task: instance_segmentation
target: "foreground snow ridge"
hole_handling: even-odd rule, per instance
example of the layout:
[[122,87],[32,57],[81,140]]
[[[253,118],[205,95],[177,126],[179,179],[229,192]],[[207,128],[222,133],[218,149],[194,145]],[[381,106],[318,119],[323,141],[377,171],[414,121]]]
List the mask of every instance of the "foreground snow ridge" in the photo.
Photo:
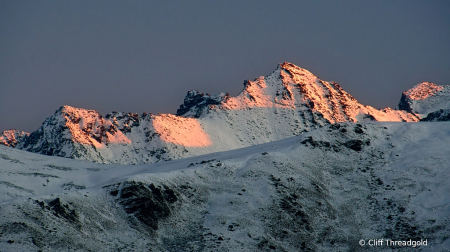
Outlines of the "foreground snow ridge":
[[412,251],[410,247],[373,247],[360,245],[360,240],[379,239],[390,239],[394,241],[427,240],[427,246],[420,246],[413,251],[446,251],[450,246],[450,201],[448,195],[450,177],[448,147],[450,122],[384,123],[350,123],[346,122],[329,125],[316,130],[282,140],[241,149],[152,164],[126,166],[98,164],[90,162],[35,154],[0,145],[0,228],[0,251],[325,251],[391,251],[397,249]]
[[[40,128],[30,134],[14,130],[4,131],[0,137],[0,144],[36,153],[109,164],[138,164],[159,162],[240,148],[285,139],[330,124],[340,122],[388,121],[397,122],[415,122],[436,110],[431,109],[432,105],[442,105],[439,109],[449,106],[448,97],[448,88],[428,83],[422,84],[404,93],[399,105],[402,110],[395,110],[388,108],[378,110],[370,106],[360,104],[355,98],[343,90],[338,83],[323,81],[309,71],[287,62],[278,65],[274,72],[268,75],[245,81],[243,91],[234,98],[225,93],[206,95],[195,90],[188,92],[176,115],[162,114],[158,115],[114,112],[103,117],[97,111],[65,106],[58,109],[53,116],[46,119]],[[442,121],[446,118],[444,114],[432,117]]]

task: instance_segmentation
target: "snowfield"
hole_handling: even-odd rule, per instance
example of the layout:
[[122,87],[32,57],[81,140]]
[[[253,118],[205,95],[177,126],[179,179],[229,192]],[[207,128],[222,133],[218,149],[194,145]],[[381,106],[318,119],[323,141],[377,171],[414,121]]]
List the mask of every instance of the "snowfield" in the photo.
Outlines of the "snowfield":
[[[344,122],[328,125],[294,137],[239,149],[153,164],[131,165],[110,165],[36,154],[0,145],[0,251],[391,251],[396,248],[402,251],[450,251],[450,158],[448,144],[450,140],[450,122],[386,123],[377,122],[360,124]],[[398,240],[427,240],[427,245],[419,248],[359,245],[359,240],[382,239]]]

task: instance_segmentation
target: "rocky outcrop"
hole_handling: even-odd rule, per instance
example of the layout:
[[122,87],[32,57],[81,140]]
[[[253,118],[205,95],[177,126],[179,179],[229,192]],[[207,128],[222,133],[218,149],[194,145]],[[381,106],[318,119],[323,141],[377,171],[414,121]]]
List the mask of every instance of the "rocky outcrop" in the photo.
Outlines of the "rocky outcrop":
[[431,122],[442,121],[450,121],[450,109],[440,109],[440,110],[430,113],[424,118],[423,118],[419,121],[427,121]]
[[207,106],[212,105],[218,105],[226,101],[229,97],[229,93],[221,93],[212,95],[206,94],[206,95],[196,90],[189,90],[185,98],[184,97],[184,102],[177,111],[176,115],[179,116],[186,115],[189,111],[194,117],[199,118],[202,114],[202,110],[206,108]]
[[26,132],[13,129],[9,130],[7,130],[2,132],[0,136],[0,144],[7,146],[15,147],[16,146],[18,142],[20,142],[25,138],[29,136],[29,133]]

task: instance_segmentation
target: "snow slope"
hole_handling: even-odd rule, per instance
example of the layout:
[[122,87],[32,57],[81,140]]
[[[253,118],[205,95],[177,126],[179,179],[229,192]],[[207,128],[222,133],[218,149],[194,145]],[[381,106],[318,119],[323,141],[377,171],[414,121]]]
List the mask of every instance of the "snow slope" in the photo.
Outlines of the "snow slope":
[[20,149],[42,154],[58,156],[109,164],[137,164],[158,162],[235,149],[285,139],[335,122],[388,121],[401,121],[414,122],[420,119],[413,114],[388,108],[380,110],[360,104],[356,99],[342,89],[337,83],[323,81],[308,71],[290,63],[281,63],[271,75],[259,77],[252,81],[248,80],[244,82],[244,89],[237,97],[231,97],[225,93],[210,95],[190,90],[176,115],[166,114],[157,115],[114,112],[103,117],[97,111],[64,106],[58,109],[53,116],[47,118],[39,129],[28,135],[14,130],[2,132],[0,143]]
[[[362,239],[427,240],[427,245],[413,251],[447,251],[450,246],[450,197],[448,143],[450,139],[449,122],[421,122],[417,123],[342,123],[334,124],[291,138],[241,149],[152,164],[123,166],[98,164],[82,161],[39,155],[0,145],[1,198],[0,209],[0,251],[94,251],[370,251],[390,251],[399,247],[361,247],[358,242]],[[411,251],[410,246],[400,251]]]

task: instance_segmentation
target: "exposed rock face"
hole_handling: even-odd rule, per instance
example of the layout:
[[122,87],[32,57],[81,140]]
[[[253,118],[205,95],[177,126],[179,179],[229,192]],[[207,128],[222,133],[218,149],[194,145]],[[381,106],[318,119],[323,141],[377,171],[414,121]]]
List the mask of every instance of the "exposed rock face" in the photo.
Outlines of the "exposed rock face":
[[416,85],[412,88],[408,90],[403,92],[399,104],[399,109],[407,111],[411,113],[417,114],[420,118],[425,118],[428,114],[439,110],[440,109],[450,109],[450,86],[441,86],[428,82],[423,82]]
[[[167,218],[171,213],[172,205],[177,201],[177,197],[175,191],[166,186],[156,188],[154,184],[147,186],[142,183],[137,183],[133,181],[125,184],[122,187],[117,202],[122,205],[126,213],[131,214],[139,221],[150,228],[154,231],[158,229],[158,223],[160,219]],[[114,196],[118,195],[118,191],[112,191],[110,194]]]
[[63,106],[44,122],[40,128],[28,136],[23,132],[10,131],[3,133],[0,143],[33,152],[104,163],[130,164],[149,163],[186,157],[240,148],[283,139],[315,129],[331,123],[341,122],[376,121],[404,121],[411,122],[418,121],[418,117],[413,114],[388,108],[381,110],[360,104],[355,98],[343,90],[338,83],[323,81],[308,71],[290,63],[281,63],[274,72],[267,76],[245,81],[243,91],[234,98],[225,93],[211,95],[189,90],[176,115],[165,114],[155,115],[113,112],[103,117],[96,111]]
[[206,95],[196,90],[189,90],[184,100],[184,102],[177,111],[176,115],[181,116],[191,111],[192,107],[195,110],[194,117],[199,118],[202,114],[202,110],[206,108],[210,105],[218,105],[225,101],[229,98],[229,93],[221,93],[212,95],[206,94]]
[[430,113],[424,118],[423,118],[419,121],[450,121],[450,109],[440,109],[440,110]]

